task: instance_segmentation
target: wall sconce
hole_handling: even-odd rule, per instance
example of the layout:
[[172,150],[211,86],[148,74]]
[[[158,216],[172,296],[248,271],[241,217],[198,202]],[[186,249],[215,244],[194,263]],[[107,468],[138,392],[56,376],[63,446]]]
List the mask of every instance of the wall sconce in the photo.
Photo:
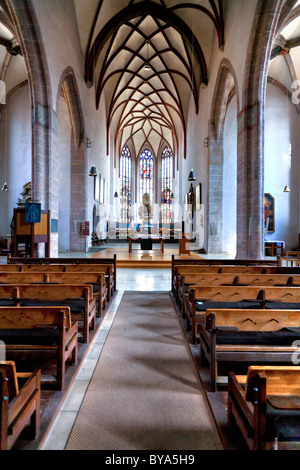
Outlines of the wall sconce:
[[188,181],[195,181],[196,179],[193,169],[191,169],[191,170],[188,177]]
[[8,191],[8,187],[6,183],[7,182],[5,182],[2,188],[2,191]]
[[97,171],[96,167],[92,166],[89,173],[89,176],[93,176],[96,177],[97,175]]
[[114,194],[114,197],[117,198],[118,198],[118,195],[117,190]]
[[286,185],[283,191],[284,192],[290,192],[290,189],[288,185]]
[[86,140],[86,144],[87,148],[91,148],[92,146],[92,139],[91,138],[87,138]]

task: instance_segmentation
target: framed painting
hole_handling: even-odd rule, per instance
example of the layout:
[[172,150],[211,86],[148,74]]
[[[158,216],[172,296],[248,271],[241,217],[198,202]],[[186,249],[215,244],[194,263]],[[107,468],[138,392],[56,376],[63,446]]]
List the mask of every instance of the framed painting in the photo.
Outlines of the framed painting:
[[264,222],[266,229],[267,232],[275,232],[275,200],[273,196],[269,193],[265,193],[264,196]]
[[97,170],[97,174],[94,178],[94,198],[96,202],[100,202],[100,174]]
[[196,211],[200,210],[201,208],[202,199],[201,190],[201,183],[199,183],[195,188],[195,207]]

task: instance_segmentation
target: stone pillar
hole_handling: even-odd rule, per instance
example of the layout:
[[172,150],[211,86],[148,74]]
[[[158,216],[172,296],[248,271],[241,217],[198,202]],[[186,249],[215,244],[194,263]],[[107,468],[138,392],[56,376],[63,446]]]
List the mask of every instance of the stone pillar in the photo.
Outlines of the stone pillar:
[[219,137],[218,141],[217,143],[211,135],[209,149],[208,182],[208,238],[207,236],[208,244],[208,252],[213,254],[222,253],[222,229],[223,207],[223,135]]
[[264,189],[263,156],[262,139],[263,133],[260,104],[256,103],[245,107],[238,115],[238,134],[237,157],[237,251],[236,257],[241,259],[246,258],[253,258],[260,259],[264,257],[264,222],[263,213],[264,201],[263,197]]
[[86,167],[86,157],[84,143],[83,143],[77,148],[74,142],[74,136],[72,132],[71,141],[71,185],[70,230],[70,251],[86,251],[86,237],[82,237],[80,233],[80,222],[87,219],[87,196],[86,191],[87,185],[88,171]]

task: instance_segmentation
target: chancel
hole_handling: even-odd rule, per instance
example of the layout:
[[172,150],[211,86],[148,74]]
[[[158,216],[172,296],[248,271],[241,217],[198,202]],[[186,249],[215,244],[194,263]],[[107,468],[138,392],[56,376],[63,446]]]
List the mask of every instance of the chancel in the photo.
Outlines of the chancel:
[[[182,459],[202,450],[292,450],[300,447],[300,398],[298,354],[300,339],[300,159],[300,0],[0,0],[0,280],[0,450],[107,450],[106,464],[138,466],[142,460],[134,451],[151,451],[159,463],[179,463],[176,450]],[[145,463],[154,463],[145,452]]]

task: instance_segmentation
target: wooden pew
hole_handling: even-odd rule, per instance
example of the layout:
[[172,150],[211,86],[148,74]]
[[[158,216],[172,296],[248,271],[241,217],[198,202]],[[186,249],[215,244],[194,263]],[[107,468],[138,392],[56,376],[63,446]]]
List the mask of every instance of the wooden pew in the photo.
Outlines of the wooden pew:
[[96,273],[66,272],[15,272],[17,273],[9,272],[0,272],[0,284],[56,284],[79,284],[83,285],[85,284],[93,286],[93,295],[97,298],[98,306],[98,315],[101,317],[106,307],[107,291],[104,272],[99,273],[95,272]]
[[4,343],[7,357],[13,359],[27,355],[38,357],[55,358],[57,365],[57,385],[59,390],[63,390],[65,386],[65,364],[70,358],[73,364],[77,363],[78,340],[78,322],[71,322],[70,307],[0,307],[0,338]]
[[197,265],[220,265],[224,266],[228,265],[257,266],[261,265],[272,266],[277,266],[279,261],[278,259],[222,259],[216,259],[198,258],[200,259],[192,258],[175,258],[175,255],[172,255],[172,265],[179,265],[183,264],[188,265],[188,264]]
[[298,267],[284,266],[260,265],[239,265],[241,264],[233,265],[213,265],[193,264],[190,259],[190,263],[185,265],[181,264],[172,266],[172,292],[174,293],[176,289],[176,279],[178,285],[180,276],[189,273],[202,273],[206,272],[230,274],[287,274],[294,275],[300,274],[300,268]]
[[[270,273],[277,274],[278,266],[252,265],[224,265],[192,265],[191,263],[188,265],[174,265],[172,272],[172,287],[173,293],[176,292],[176,287],[179,287],[180,277],[187,274],[198,273],[240,274],[272,274]],[[289,274],[290,268],[286,268],[280,273],[285,274]],[[297,273],[299,275],[299,269]]]
[[177,291],[178,293],[178,289],[180,278],[180,276],[185,274],[186,273],[218,273],[219,271],[219,266],[199,265],[200,266],[194,265],[196,266],[190,265],[185,265],[179,266],[175,265],[172,270],[172,291],[176,298]]
[[192,341],[195,343],[198,331],[198,325],[204,320],[207,308],[250,309],[268,308],[273,310],[278,309],[300,309],[300,288],[296,287],[250,286],[191,286],[189,290],[189,298],[186,304],[187,323],[188,329],[192,328]]
[[188,299],[188,288],[192,285],[241,285],[280,286],[293,286],[300,287],[300,275],[280,274],[266,274],[220,273],[212,274],[214,273],[204,273],[200,274],[192,273],[186,273],[180,277],[180,281],[177,295],[178,301],[182,311],[183,317],[185,314],[185,305]]
[[250,450],[277,450],[281,444],[285,449],[285,445],[295,441],[299,444],[300,408],[300,366],[278,366],[264,365],[262,366],[249,366],[246,377],[237,375],[230,371],[228,375],[228,424],[229,430],[235,423],[243,436],[247,445]]
[[189,288],[193,285],[217,286],[220,285],[237,285],[237,276],[233,274],[211,273],[207,273],[186,273],[181,275],[176,295],[176,299],[179,305],[182,312],[183,318],[185,315],[185,304],[188,299]]
[[216,391],[217,367],[219,362],[252,364],[256,362],[271,363],[283,363],[292,362],[293,355],[300,349],[295,342],[300,342],[300,310],[238,309],[234,310],[226,309],[207,309],[204,324],[200,323],[200,353],[201,361],[205,357],[209,363],[210,375],[210,391]]
[[117,269],[117,255],[115,253],[113,257],[107,258],[96,258],[92,257],[88,258],[69,257],[63,258],[61,257],[57,258],[47,257],[43,258],[31,257],[11,257],[10,254],[7,258],[7,263],[10,264],[41,264],[39,265],[48,264],[56,264],[71,265],[69,264],[78,265],[109,264],[113,265],[113,279],[114,289],[116,292],[117,286],[117,281],[116,277]]
[[[39,369],[31,373],[17,373],[14,361],[2,361],[0,364],[0,398],[1,402],[0,409],[0,450],[10,450],[16,442],[22,432],[26,429],[28,432],[26,436],[27,439],[36,439],[40,430],[40,388],[41,374]],[[27,428],[29,421],[29,428]]]
[[89,342],[89,329],[95,329],[96,305],[96,299],[93,295],[92,285],[60,284],[61,285],[50,284],[7,284],[5,285],[0,285],[0,305],[5,306],[32,306],[43,307],[58,306],[60,307],[65,306],[70,307],[72,321],[83,322],[83,342]]
[[0,273],[11,272],[23,272],[24,274],[28,272],[33,273],[39,273],[43,272],[48,273],[52,272],[56,273],[60,272],[89,273],[93,273],[104,274],[107,287],[107,300],[110,301],[114,291],[114,281],[113,270],[114,268],[112,264],[102,264],[104,265],[96,264],[97,265],[87,264],[82,265],[78,264],[74,265],[62,264],[43,264],[38,263],[34,264],[24,264],[20,265],[14,264],[0,265]]

